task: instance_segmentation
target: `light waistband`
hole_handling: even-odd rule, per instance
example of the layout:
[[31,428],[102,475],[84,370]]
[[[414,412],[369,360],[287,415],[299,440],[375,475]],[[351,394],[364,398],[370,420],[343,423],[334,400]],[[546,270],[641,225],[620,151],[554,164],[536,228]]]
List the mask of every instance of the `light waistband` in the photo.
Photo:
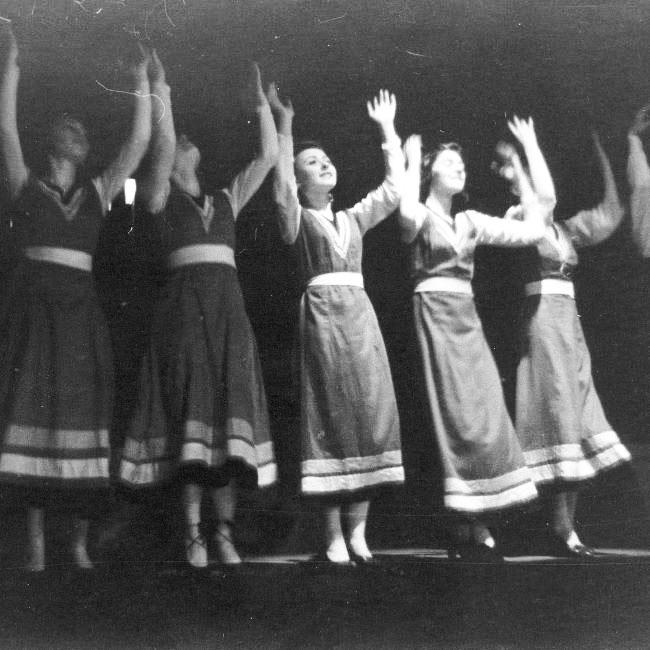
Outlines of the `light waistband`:
[[539,281],[527,283],[525,286],[525,292],[526,296],[542,294],[552,294],[565,295],[575,299],[574,284],[570,281],[550,278]]
[[458,278],[439,276],[424,279],[417,284],[415,288],[415,292],[436,292],[459,293],[473,295],[473,291],[471,281]]
[[46,246],[29,246],[24,249],[24,253],[26,257],[32,260],[37,261],[53,263],[89,272],[92,271],[92,256],[85,252],[73,249],[62,248]]
[[173,251],[168,258],[168,264],[171,269],[175,269],[183,266],[202,263],[209,263],[226,264],[236,269],[234,252],[232,248],[224,244],[198,244],[183,247]]
[[354,272],[334,272],[330,273],[322,274],[309,279],[308,286],[325,285],[330,285],[353,286],[364,288],[364,282],[362,274]]

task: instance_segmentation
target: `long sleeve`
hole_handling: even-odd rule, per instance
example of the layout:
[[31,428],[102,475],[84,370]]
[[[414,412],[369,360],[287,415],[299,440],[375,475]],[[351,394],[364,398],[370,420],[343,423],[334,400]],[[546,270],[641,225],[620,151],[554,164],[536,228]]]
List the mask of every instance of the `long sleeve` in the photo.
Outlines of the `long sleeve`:
[[627,175],[631,191],[630,202],[630,208],[633,240],[644,257],[650,257],[650,169],[641,139],[636,134],[628,134],[629,152],[627,167]]
[[397,136],[382,144],[382,150],[384,154],[386,173],[383,183],[355,205],[345,211],[350,216],[356,219],[362,234],[378,224],[399,207],[401,195],[404,187],[405,177],[405,163],[400,141]]
[[239,172],[225,192],[229,198],[235,219],[261,185],[264,179],[277,160],[277,135],[272,114],[269,106],[266,104],[259,107],[258,112],[260,135],[260,152],[243,170]]
[[573,217],[562,222],[558,225],[565,229],[576,248],[584,247],[597,244],[607,239],[616,230],[622,219],[624,209],[615,210],[609,209],[602,203],[594,208],[581,211]]
[[540,213],[521,221],[495,217],[469,210],[465,213],[476,229],[477,244],[511,247],[522,247],[535,244],[543,237],[545,230],[545,225],[542,215],[543,211],[541,207],[536,211]]
[[294,171],[293,140],[291,135],[280,133],[278,135],[279,152],[274,175],[273,189],[274,199],[278,209],[280,230],[283,241],[288,244],[293,244],[297,238],[300,226],[301,209],[298,197],[298,189]]

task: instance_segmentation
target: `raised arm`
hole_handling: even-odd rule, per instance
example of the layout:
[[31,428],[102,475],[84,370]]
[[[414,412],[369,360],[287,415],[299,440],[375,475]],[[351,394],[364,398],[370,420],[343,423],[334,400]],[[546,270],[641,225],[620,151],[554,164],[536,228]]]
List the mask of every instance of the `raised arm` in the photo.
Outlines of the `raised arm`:
[[166,203],[169,191],[169,179],[174,162],[176,139],[169,86],[166,81],[164,68],[155,50],[153,50],[151,56],[148,72],[152,101],[151,110],[152,132],[151,143],[146,168],[138,185],[138,192],[141,202],[151,214],[157,214],[162,211]]
[[299,202],[297,186],[294,170],[294,157],[292,133],[294,110],[290,99],[282,102],[279,97],[275,84],[270,84],[267,93],[268,102],[277,121],[278,157],[275,168],[273,187],[274,200],[278,208],[280,230],[283,241],[288,244],[294,243],[298,235],[300,224],[301,207]]
[[592,138],[603,178],[604,192],[602,200],[595,208],[581,211],[576,215],[562,223],[562,227],[567,231],[575,246],[580,247],[598,244],[611,236],[618,227],[623,217],[624,210],[619,198],[615,180],[609,159],[601,144],[597,134],[592,132]]
[[552,213],[548,205],[539,200],[523,167],[518,155],[513,151],[510,155],[509,163],[512,171],[512,182],[516,184],[520,195],[521,221],[508,218],[496,218],[471,211],[467,214],[477,228],[477,243],[482,244],[509,247],[521,247],[535,244],[542,239],[547,226],[551,223]]
[[18,52],[18,46],[10,24],[3,22],[0,26],[2,78],[0,85],[0,127],[2,175],[2,182],[9,198],[14,199],[18,196],[26,183],[28,178],[28,170],[25,164],[17,127],[17,91],[19,79]]
[[133,79],[133,92],[134,112],[128,137],[121,147],[116,158],[103,170],[98,179],[105,204],[108,205],[122,189],[125,180],[136,170],[148,147],[151,135],[151,102],[150,87],[148,75],[149,54],[139,45],[139,56],[131,71]]
[[628,134],[628,140],[629,152],[627,166],[627,176],[631,192],[630,201],[630,209],[632,225],[632,231],[634,242],[644,257],[650,257],[650,169],[641,138],[642,134],[647,131],[650,126],[650,106],[646,106],[638,112]]
[[421,135],[411,135],[406,140],[404,147],[404,153],[406,165],[404,185],[400,200],[398,220],[402,231],[402,238],[405,243],[411,243],[421,228],[426,216],[426,210],[420,202],[421,168],[422,160],[422,146]]
[[400,139],[395,130],[394,125],[396,110],[396,100],[394,95],[385,90],[380,90],[379,94],[371,101],[367,102],[367,107],[369,118],[378,124],[382,138],[382,148],[384,155],[386,172],[383,183],[376,189],[371,192],[361,201],[348,210],[348,214],[357,220],[362,233],[375,226],[399,207],[401,194],[404,186],[405,164]]
[[513,120],[508,122],[509,129],[522,145],[529,167],[530,178],[533,189],[537,196],[539,201],[550,210],[554,210],[556,203],[556,196],[554,184],[545,158],[539,146],[532,117],[525,121],[514,115]]
[[245,96],[246,107],[248,112],[256,114],[258,119],[260,144],[257,155],[249,165],[237,175],[229,187],[228,191],[235,218],[258,189],[269,172],[274,166],[277,160],[278,152],[278,139],[275,125],[269,103],[262,87],[260,69],[254,62],[251,66]]

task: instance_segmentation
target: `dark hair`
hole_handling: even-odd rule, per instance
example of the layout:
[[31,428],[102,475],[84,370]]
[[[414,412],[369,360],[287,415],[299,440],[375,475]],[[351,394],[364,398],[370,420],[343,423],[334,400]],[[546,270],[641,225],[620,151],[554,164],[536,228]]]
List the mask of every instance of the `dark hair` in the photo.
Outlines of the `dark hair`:
[[[421,167],[421,173],[420,196],[421,200],[426,200],[432,180],[432,166],[439,155],[446,151],[453,151],[463,158],[463,150],[461,145],[455,142],[447,142],[445,143],[440,143],[423,155]],[[458,211],[466,205],[469,197],[466,191],[454,197],[454,211]]]
[[294,143],[294,158],[299,155],[302,151],[313,148],[325,151],[325,150],[321,143],[315,140],[311,140],[305,139],[306,140],[301,140]]
[[[301,140],[294,143],[294,160],[302,151],[314,148],[322,151],[327,154],[321,143],[315,140],[311,140],[305,139],[306,140]],[[306,199],[299,187],[298,192],[299,203],[302,205],[306,204]],[[330,200],[333,201],[333,193],[330,191]]]

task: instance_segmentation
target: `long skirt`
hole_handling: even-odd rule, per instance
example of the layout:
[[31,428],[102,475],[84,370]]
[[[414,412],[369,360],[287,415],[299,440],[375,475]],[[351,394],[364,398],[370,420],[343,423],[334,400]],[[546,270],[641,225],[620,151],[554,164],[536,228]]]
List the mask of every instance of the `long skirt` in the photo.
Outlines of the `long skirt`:
[[302,298],[300,324],[301,460],[301,489],[305,495],[354,495],[372,488],[404,482],[398,412],[387,355],[375,313],[363,288],[348,286],[315,286],[307,289]]
[[527,502],[536,497],[537,492],[524,458],[506,407],[499,373],[486,341],[472,296],[458,293],[434,292],[417,292],[413,299],[415,323],[428,399],[428,406],[441,457],[444,476],[444,505],[451,510],[469,514],[494,511]]
[[5,285],[0,317],[0,483],[8,493],[14,494],[16,486],[25,492],[21,495],[30,505],[84,508],[109,484],[109,424],[111,417],[113,371],[109,336],[103,313],[98,303],[91,273],[60,265],[25,260]]
[[563,295],[533,295],[526,299],[523,312],[521,354],[517,375],[516,426],[526,461],[537,483],[569,482],[573,483],[593,478],[600,471],[614,467],[631,458],[606,419],[592,379],[590,358],[578,316],[574,299]]
[[136,409],[125,438],[119,473],[122,483],[134,488],[174,482],[185,469],[205,470],[206,474],[224,472],[231,468],[248,484],[266,486],[276,481],[276,469],[261,369],[255,339],[249,323],[235,268],[220,264],[195,264],[175,270],[167,281],[155,308],[150,341],[142,365]]

